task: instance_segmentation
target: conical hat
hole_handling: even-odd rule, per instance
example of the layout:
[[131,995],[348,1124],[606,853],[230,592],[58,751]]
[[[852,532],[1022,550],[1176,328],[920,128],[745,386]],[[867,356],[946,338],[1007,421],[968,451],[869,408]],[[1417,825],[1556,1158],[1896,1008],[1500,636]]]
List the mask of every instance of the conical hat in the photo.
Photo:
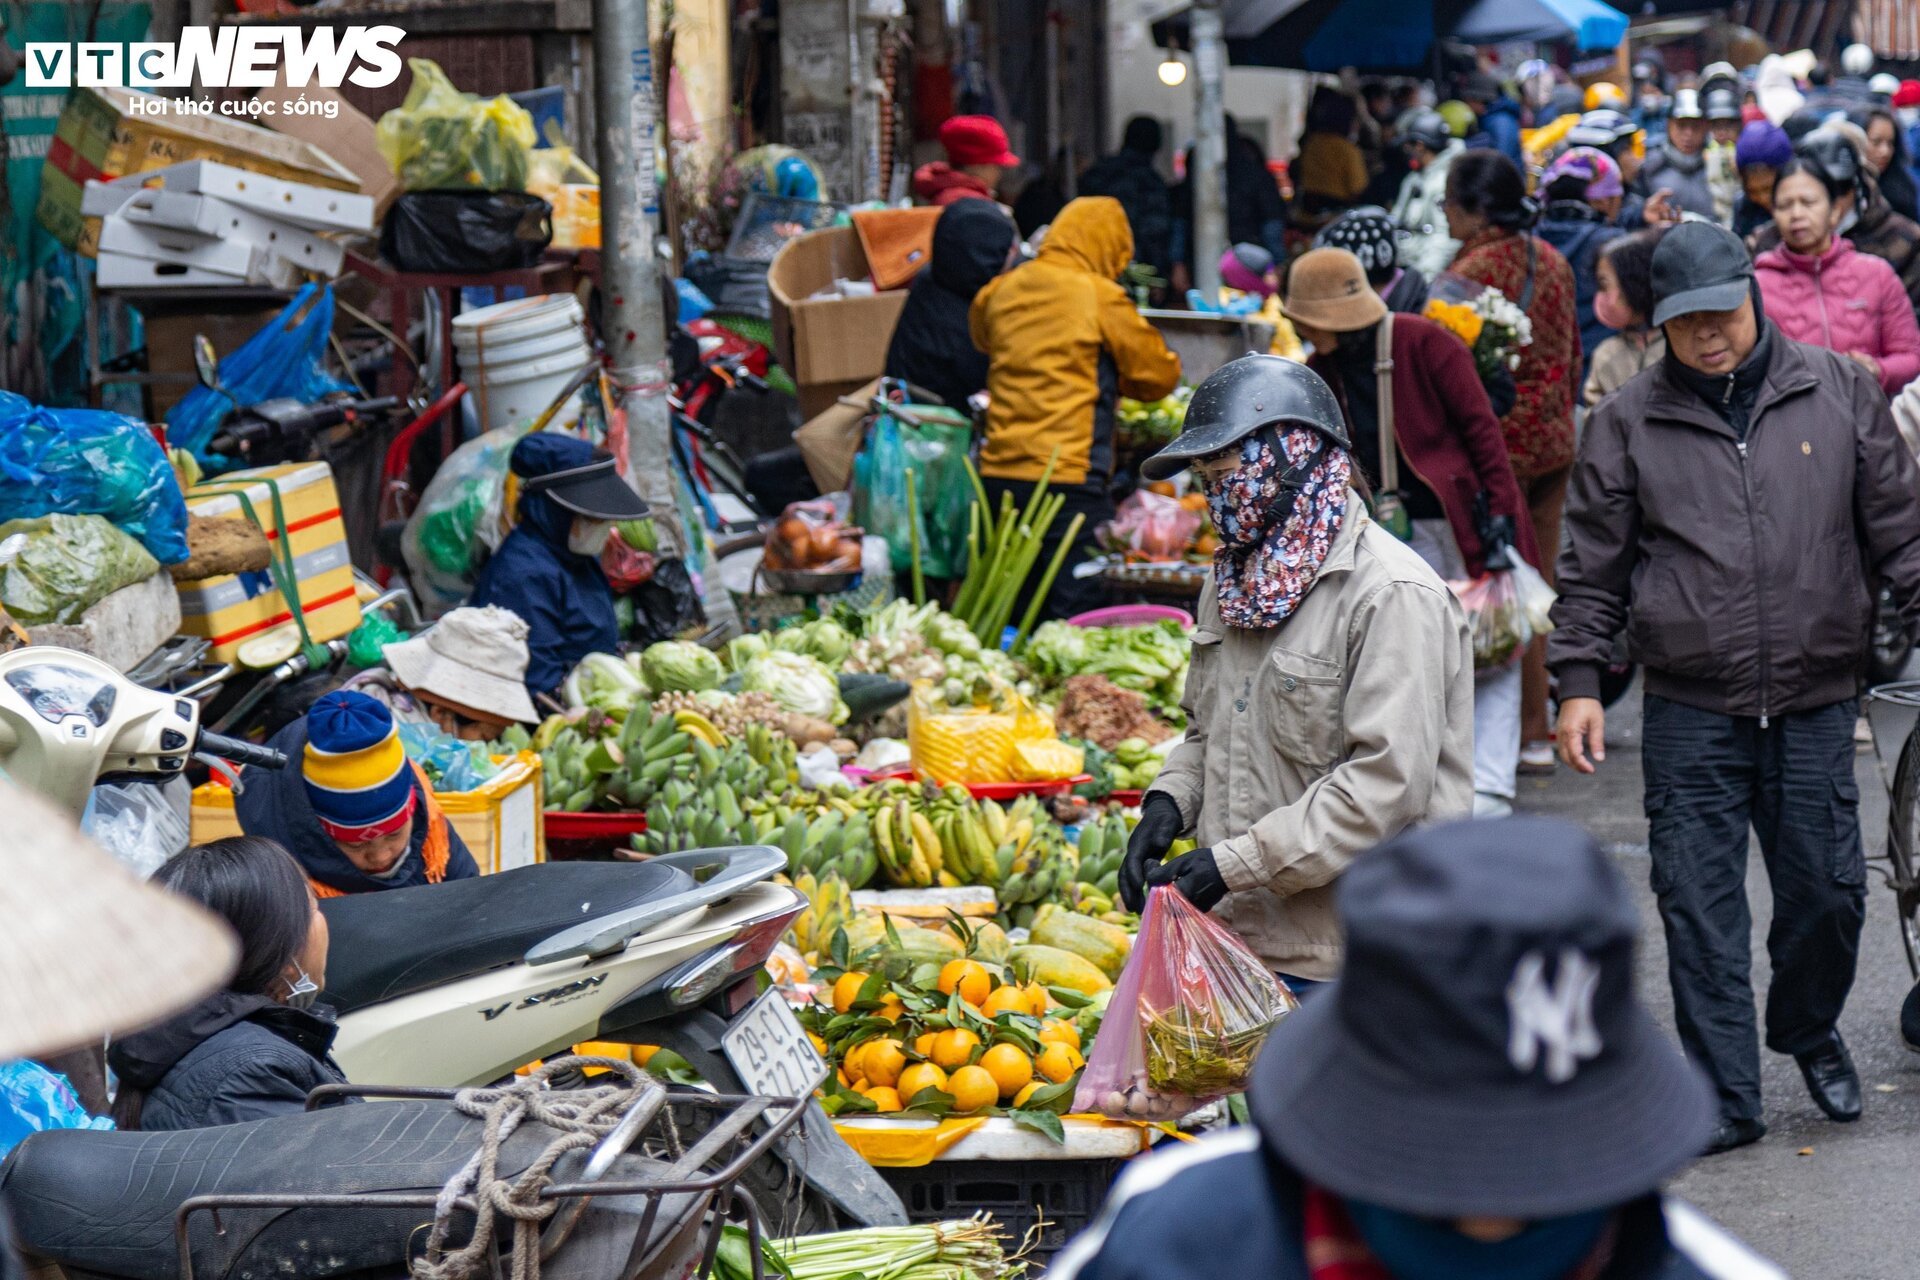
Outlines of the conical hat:
[[0,850],[0,1060],[73,1049],[105,1035],[148,1025],[218,987],[234,971],[239,946],[224,922],[198,906],[141,881],[78,831],[70,817],[40,796],[0,780],[0,810],[15,833]]

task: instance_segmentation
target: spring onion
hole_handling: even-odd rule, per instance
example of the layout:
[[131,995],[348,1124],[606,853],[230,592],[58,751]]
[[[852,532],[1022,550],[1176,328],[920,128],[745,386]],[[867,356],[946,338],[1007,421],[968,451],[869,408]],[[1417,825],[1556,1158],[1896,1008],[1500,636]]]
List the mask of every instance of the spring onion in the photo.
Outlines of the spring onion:
[[[763,1246],[766,1274],[787,1276],[795,1280],[839,1280],[856,1275],[864,1280],[1008,1280],[1025,1274],[1026,1264],[1007,1258],[1001,1244],[1002,1229],[983,1213],[970,1219],[901,1227],[884,1227],[766,1241]],[[718,1252],[714,1274],[722,1280],[746,1280],[752,1273],[745,1229],[727,1226]]]

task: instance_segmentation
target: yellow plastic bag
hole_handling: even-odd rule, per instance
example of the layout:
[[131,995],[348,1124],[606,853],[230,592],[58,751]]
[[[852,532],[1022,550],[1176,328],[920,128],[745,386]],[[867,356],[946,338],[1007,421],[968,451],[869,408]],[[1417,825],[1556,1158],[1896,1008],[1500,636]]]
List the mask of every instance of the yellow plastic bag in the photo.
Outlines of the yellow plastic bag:
[[[916,770],[942,784],[1056,780],[1079,773],[1084,754],[1059,742],[1051,718],[1008,687],[1002,687],[998,710],[986,707],[955,709],[937,703],[932,682],[918,681],[909,703],[908,744]],[[1071,768],[1059,773],[1068,760],[1049,748],[1060,748],[1074,755]]]
[[1075,777],[1081,772],[1084,764],[1084,750],[1054,738],[1018,740],[1014,743],[1012,755],[1012,777],[1014,781],[1031,782],[1059,781]]
[[504,95],[484,101],[458,90],[435,62],[409,58],[413,81],[402,106],[383,115],[376,126],[376,141],[382,155],[407,190],[473,189],[495,191],[525,191],[528,177],[528,154],[537,142],[531,114]]

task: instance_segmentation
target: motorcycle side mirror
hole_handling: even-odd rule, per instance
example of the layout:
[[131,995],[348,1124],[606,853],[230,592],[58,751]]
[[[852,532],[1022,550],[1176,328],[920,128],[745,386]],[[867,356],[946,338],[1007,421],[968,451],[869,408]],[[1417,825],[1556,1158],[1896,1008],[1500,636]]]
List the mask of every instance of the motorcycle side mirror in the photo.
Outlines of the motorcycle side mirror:
[[202,333],[196,333],[193,339],[194,365],[199,382],[208,389],[226,394],[219,377],[219,358],[211,339]]

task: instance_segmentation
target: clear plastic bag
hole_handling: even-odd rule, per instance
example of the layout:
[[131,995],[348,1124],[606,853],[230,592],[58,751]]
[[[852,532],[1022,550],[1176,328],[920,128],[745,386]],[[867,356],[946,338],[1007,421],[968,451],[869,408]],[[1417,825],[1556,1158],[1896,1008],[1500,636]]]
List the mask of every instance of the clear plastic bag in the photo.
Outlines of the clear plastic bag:
[[430,613],[436,616],[461,603],[471,592],[480,569],[505,536],[504,503],[511,451],[527,430],[519,425],[489,431],[459,446],[438,469],[408,522],[402,539],[412,587]]
[[111,412],[43,407],[13,393],[0,391],[0,510],[10,519],[56,514],[102,516],[140,542],[159,563],[171,564],[186,560],[190,553],[186,538],[187,511],[178,480],[161,446],[145,423]]
[[383,157],[408,191],[471,189],[490,191],[525,191],[528,174],[528,154],[538,142],[530,113],[503,94],[487,101],[459,90],[434,61],[412,57],[407,62],[414,78],[402,106],[384,114],[376,124],[376,142]]
[[1469,581],[1453,581],[1448,584],[1465,609],[1472,632],[1475,669],[1485,670],[1503,667],[1513,660],[1536,636],[1543,636],[1553,627],[1549,613],[1556,596],[1535,568],[1516,557],[1514,568],[1485,574]]
[[0,1064],[0,1158],[34,1133],[57,1129],[111,1130],[115,1127],[109,1118],[89,1116],[66,1078],[30,1061],[19,1060]]
[[1205,520],[1204,512],[1187,508],[1177,499],[1142,489],[1134,492],[1118,506],[1115,518],[1100,531],[1100,542],[1109,550],[1132,554],[1154,561],[1182,560]]
[[159,784],[137,782],[97,784],[92,790],[82,818],[82,831],[132,871],[145,878],[190,845],[191,790],[184,777],[177,776]]
[[0,524],[0,604],[15,620],[27,626],[77,622],[87,609],[116,590],[141,582],[159,572],[158,562],[136,541],[100,515],[54,515]]
[[1137,941],[1118,980],[1092,1054],[1076,1090],[1072,1110],[1134,1120],[1171,1121],[1212,1100],[1243,1090],[1267,1034],[1299,1003],[1237,936],[1194,907],[1171,885],[1150,890]]
[[[857,496],[854,521],[869,533],[886,538],[895,571],[907,570],[912,563],[913,527],[917,523],[923,573],[934,578],[954,578],[964,572],[968,511],[973,495],[965,464],[972,435],[971,422],[955,412],[935,406],[904,406],[916,421],[912,424],[892,414],[878,416],[855,468]],[[914,471],[914,510],[907,509],[907,470]]]

